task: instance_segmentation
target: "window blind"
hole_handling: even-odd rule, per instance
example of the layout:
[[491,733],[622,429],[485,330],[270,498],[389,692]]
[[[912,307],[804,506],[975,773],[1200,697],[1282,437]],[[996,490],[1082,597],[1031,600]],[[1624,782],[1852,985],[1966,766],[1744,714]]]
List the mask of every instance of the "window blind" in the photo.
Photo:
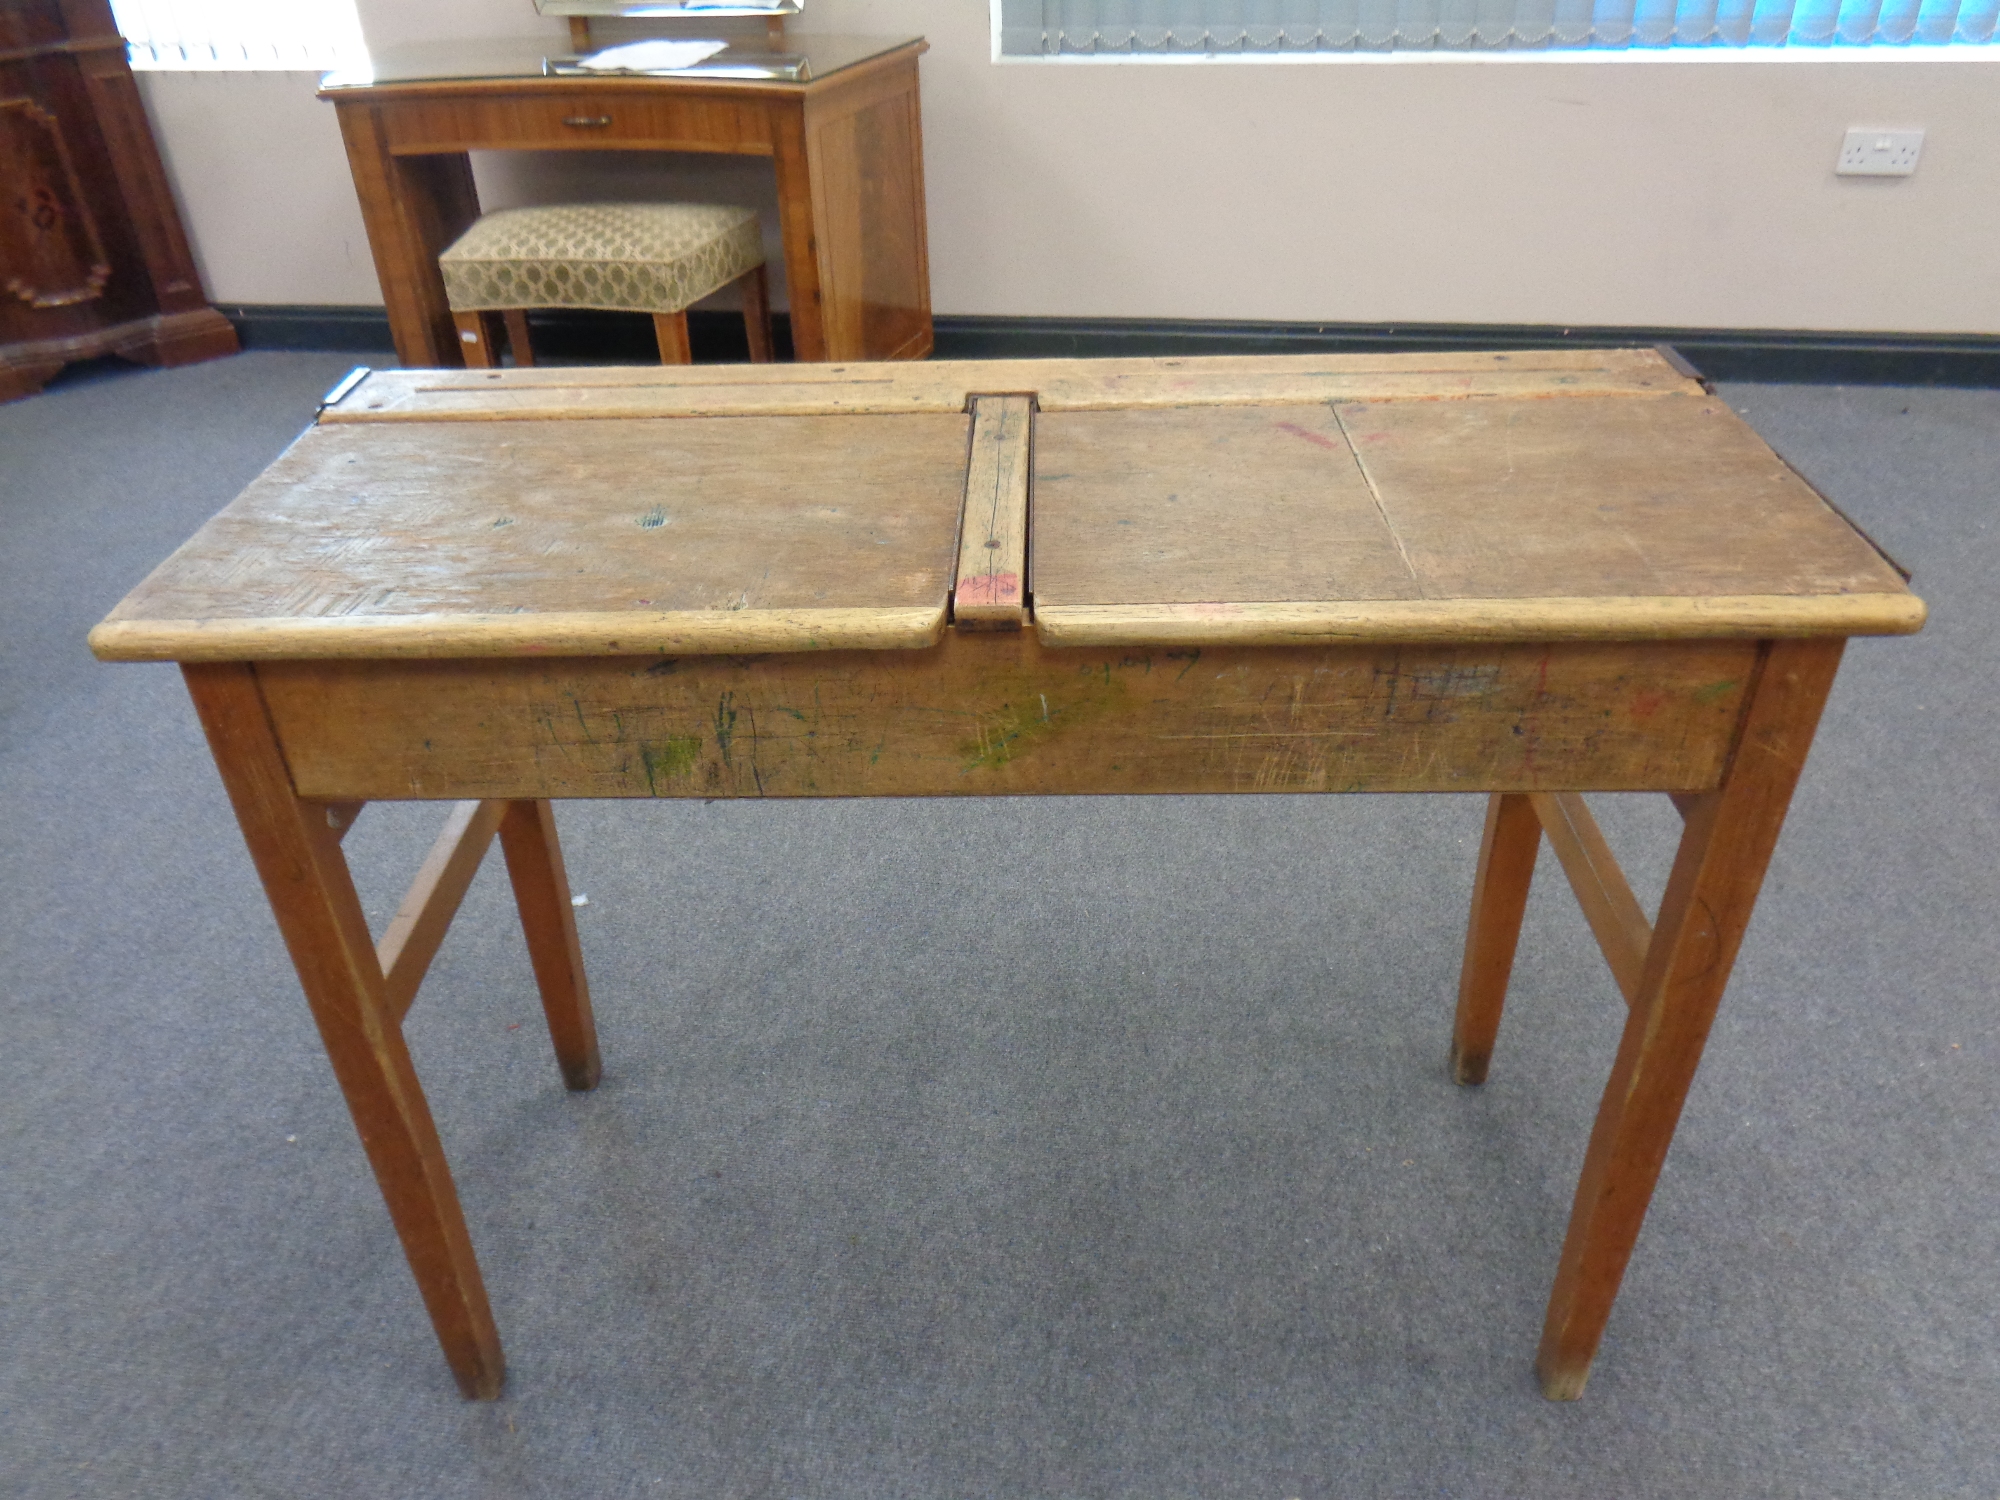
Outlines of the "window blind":
[[114,15],[134,69],[183,70],[325,70],[364,60],[366,54],[353,0],[111,0]]
[[1865,47],[1991,43],[2000,0],[998,0],[1001,55],[1179,54],[1186,55],[1419,50],[1474,51],[1550,49]]

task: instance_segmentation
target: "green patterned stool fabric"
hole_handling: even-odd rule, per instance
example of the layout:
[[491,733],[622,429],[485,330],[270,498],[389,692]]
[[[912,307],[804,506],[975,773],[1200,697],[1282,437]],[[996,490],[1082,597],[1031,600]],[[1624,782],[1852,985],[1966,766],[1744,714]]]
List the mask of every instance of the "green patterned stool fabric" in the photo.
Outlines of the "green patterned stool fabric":
[[571,204],[501,210],[483,216],[438,258],[450,306],[456,313],[553,307],[673,314],[764,263],[757,213],[750,208],[695,204]]

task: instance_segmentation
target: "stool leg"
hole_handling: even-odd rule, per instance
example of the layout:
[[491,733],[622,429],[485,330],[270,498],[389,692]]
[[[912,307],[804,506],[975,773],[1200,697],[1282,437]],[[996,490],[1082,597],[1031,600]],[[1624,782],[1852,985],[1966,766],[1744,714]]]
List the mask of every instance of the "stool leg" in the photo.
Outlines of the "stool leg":
[[492,314],[474,311],[453,313],[465,365],[470,368],[495,368],[499,363]]
[[252,668],[240,663],[185,665],[184,676],[236,815],[436,1333],[461,1391],[467,1398],[494,1399],[505,1381],[500,1344],[462,1212],[431,1114],[386,994],[386,982],[326,804],[308,803],[296,795]]
[[654,323],[662,364],[685,365],[692,363],[686,312],[682,311],[674,313],[654,314]]
[[1580,1397],[1661,1169],[1844,646],[1839,639],[1770,642],[1749,695],[1729,768],[1719,789],[1692,799],[1643,971],[1588,1145],[1537,1357],[1543,1392],[1554,1400]]
[[531,368],[534,362],[525,309],[511,309],[504,312],[502,316],[515,366],[519,368]]
[[1490,799],[1474,887],[1451,1051],[1451,1068],[1455,1082],[1466,1085],[1483,1084],[1496,1037],[1541,839],[1541,825],[1527,794],[1495,793]]
[[546,800],[511,800],[498,830],[557,1058],[566,1085],[577,1092],[594,1088],[601,1078],[601,1062],[569,888],[550,805]]
[[767,363],[773,360],[773,342],[766,267],[761,264],[738,279],[751,363]]

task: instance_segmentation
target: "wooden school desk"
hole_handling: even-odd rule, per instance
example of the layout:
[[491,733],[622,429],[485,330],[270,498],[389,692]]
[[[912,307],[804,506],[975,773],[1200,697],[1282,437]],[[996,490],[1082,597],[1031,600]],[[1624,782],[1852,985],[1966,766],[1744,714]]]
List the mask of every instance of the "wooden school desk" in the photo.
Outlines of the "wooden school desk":
[[548,46],[536,40],[416,44],[373,53],[366,68],[327,75],[319,95],[335,105],[401,364],[453,367],[464,363],[436,258],[479,215],[468,152],[489,150],[682,152],[769,158],[775,177],[795,357],[802,361],[922,358],[932,347],[918,77],[922,39],[800,35],[784,57],[733,51],[687,73],[664,76],[552,74]]
[[[1650,351],[1547,353],[370,374],[336,395],[315,427],[125,600],[90,637],[101,658],[178,661],[450,1365],[468,1396],[495,1396],[505,1368],[467,1227],[399,1027],[431,956],[495,832],[505,852],[563,1076],[577,1090],[598,1080],[597,1045],[549,798],[1439,791],[1490,793],[1450,1053],[1460,1083],[1485,1078],[1541,834],[1550,836],[1630,1010],[1587,1151],[1538,1360],[1550,1396],[1580,1394],[1847,637],[1918,630],[1925,610],[1891,566],[1727,409]],[[360,804],[380,798],[459,803],[386,934],[369,935],[340,847]],[[1657,919],[1642,913],[1579,794],[1590,789],[1671,793],[1686,824]]]

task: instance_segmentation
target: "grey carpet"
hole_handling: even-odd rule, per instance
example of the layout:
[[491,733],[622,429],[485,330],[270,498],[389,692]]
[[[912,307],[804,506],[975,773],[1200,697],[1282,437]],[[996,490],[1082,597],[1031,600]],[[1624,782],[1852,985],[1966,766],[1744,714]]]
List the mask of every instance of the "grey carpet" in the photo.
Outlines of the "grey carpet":
[[[1731,387],[1749,419],[1909,567],[1935,613],[1924,636],[1853,646],[1585,1400],[1545,1403],[1529,1368],[1570,1195],[1622,1008],[1556,870],[1544,860],[1491,1083],[1459,1091],[1442,1068],[1480,801],[1403,798],[561,806],[608,1070],[593,1096],[561,1089],[499,876],[484,872],[409,1024],[511,1358],[502,1402],[463,1404],[448,1378],[173,669],[93,664],[83,634],[124,591],[283,447],[346,359],[255,353],[177,372],[85,373],[0,412],[0,1056],[0,1494],[25,1497],[1002,1496],[1991,1496],[2000,1490],[1994,889],[2000,392]],[[349,845],[379,923],[433,832],[434,809],[373,807]],[[1662,800],[1606,799],[1611,835],[1654,893],[1677,825]]]

